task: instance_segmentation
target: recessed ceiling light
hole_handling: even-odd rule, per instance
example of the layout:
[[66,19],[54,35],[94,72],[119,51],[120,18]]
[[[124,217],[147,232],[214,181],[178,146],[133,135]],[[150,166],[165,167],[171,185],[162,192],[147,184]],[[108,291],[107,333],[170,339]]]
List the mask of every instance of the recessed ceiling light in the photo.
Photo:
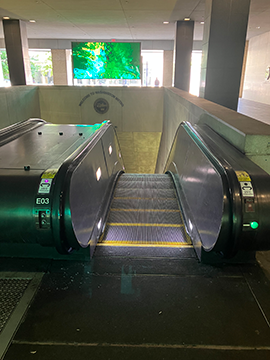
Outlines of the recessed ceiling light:
[[7,20],[11,18],[7,16],[5,16],[4,15],[3,19]]
[[169,24],[169,22],[167,21],[163,21],[163,24]]
[[184,21],[190,21],[190,18],[186,17],[185,19],[184,17]]
[[260,29],[260,26],[259,26],[257,27],[256,28],[256,29]]
[[199,23],[203,25],[204,23],[204,21],[202,21]]
[[29,20],[29,22],[33,23],[37,22],[34,20]]

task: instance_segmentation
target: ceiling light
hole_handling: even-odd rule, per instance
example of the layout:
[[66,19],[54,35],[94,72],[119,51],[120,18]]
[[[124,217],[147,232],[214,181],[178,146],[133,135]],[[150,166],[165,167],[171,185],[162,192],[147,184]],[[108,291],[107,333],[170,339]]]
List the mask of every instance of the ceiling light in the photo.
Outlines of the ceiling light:
[[37,22],[34,20],[29,20],[29,22],[33,23]]
[[184,21],[190,21],[190,18],[186,17],[185,19],[184,17]]
[[202,21],[199,23],[203,25],[204,23],[204,21]]
[[108,149],[110,156],[112,153],[112,146],[110,145]]
[[257,27],[256,28],[256,29],[260,29],[260,26],[259,26]]
[[6,20],[10,19],[10,17],[6,16],[4,16],[3,19]]
[[169,24],[169,22],[167,21],[163,21],[163,24]]

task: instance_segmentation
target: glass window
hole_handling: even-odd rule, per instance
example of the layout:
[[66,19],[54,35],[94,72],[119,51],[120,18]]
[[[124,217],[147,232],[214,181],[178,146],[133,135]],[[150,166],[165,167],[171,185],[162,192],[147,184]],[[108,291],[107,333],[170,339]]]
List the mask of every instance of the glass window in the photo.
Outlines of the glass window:
[[52,59],[51,51],[49,50],[45,50],[41,49],[43,50],[29,50],[29,54],[31,70],[32,80],[32,84],[45,85],[52,85],[53,83]]
[[190,88],[189,93],[193,95],[199,96],[200,84],[201,65],[202,55],[202,51],[192,51],[191,65],[190,82]]
[[0,49],[1,62],[0,71],[0,86],[3,87],[10,86],[9,70],[8,66],[6,50],[4,49]]
[[162,86],[163,84],[163,50],[143,50],[141,53],[143,60],[143,76],[142,86],[150,86],[155,87]]

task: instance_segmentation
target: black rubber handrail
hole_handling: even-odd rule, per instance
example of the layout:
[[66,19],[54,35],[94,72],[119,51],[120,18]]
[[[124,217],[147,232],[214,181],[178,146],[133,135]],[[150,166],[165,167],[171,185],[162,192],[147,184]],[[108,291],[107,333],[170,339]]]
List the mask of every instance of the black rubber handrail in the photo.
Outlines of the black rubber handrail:
[[46,121],[38,118],[31,118],[26,120],[25,120],[11,125],[5,128],[0,130],[0,146],[2,146],[11,141],[21,136],[27,132],[48,123]]

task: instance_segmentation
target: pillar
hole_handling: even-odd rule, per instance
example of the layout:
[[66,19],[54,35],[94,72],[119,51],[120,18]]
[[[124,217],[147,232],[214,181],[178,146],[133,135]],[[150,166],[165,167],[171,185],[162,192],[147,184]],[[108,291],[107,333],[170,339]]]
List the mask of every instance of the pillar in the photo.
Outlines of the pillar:
[[206,0],[205,9],[205,17],[202,61],[200,91],[200,96],[206,99],[234,110],[237,110],[239,92],[243,59],[245,47],[246,35],[249,14],[250,0]]
[[163,86],[166,87],[172,87],[172,86],[173,78],[172,80],[173,72],[173,51],[171,50],[165,50],[163,54]]
[[175,49],[174,76],[174,86],[180,89],[188,92],[189,90],[190,78],[191,58],[193,43],[194,21],[177,21],[176,24]]
[[71,66],[70,61],[70,52],[69,50],[61,49],[53,49],[52,52],[52,59],[53,73],[53,77],[54,85],[71,85],[72,81],[69,77],[68,71],[68,67]]
[[28,51],[28,42],[26,30],[26,23],[20,20],[14,19],[9,19],[7,20],[3,20],[3,25],[6,49],[8,61],[9,70],[11,85],[25,85],[32,82],[31,75],[30,61]]

